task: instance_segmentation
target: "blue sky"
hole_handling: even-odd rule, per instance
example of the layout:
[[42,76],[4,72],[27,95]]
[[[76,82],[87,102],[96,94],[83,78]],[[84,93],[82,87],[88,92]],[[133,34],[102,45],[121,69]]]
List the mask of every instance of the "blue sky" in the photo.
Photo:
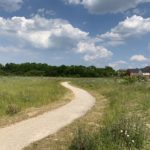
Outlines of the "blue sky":
[[16,63],[31,62],[36,62],[47,63],[51,65],[87,65],[85,66],[94,65],[98,67],[111,66],[116,69],[123,68],[129,68],[142,67],[150,65],[150,0],[95,0],[0,0],[0,63],[7,63],[12,62]]

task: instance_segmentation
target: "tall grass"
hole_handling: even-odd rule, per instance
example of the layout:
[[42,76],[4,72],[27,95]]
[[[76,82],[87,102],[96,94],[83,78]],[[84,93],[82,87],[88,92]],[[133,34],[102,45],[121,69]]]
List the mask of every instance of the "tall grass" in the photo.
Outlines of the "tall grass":
[[[104,95],[108,100],[109,105],[108,106],[105,113],[103,126],[105,126],[98,131],[98,137],[96,137],[85,132],[81,136],[79,132],[73,141],[70,150],[81,150],[83,149],[77,148],[73,149],[72,145],[77,145],[74,143],[79,143],[85,145],[85,149],[84,147],[83,150],[88,150],[86,140],[83,139],[86,138],[93,139],[88,143],[90,144],[94,142],[99,147],[94,150],[142,150],[140,149],[146,150],[146,141],[150,141],[150,136],[145,137],[146,124],[150,122],[150,82],[138,82],[140,81],[133,82],[129,82],[128,84],[120,79],[90,79],[86,80],[86,79],[80,80],[73,80],[74,84],[84,88],[94,93],[98,93]],[[124,119],[127,118],[132,118],[132,116],[136,116],[141,118],[141,120],[133,119]],[[77,137],[80,136],[85,143],[80,143],[80,138]],[[148,144],[150,147],[150,142]],[[98,138],[98,142],[97,139]]]
[[73,80],[73,83],[90,91],[95,93],[95,92],[99,94],[100,96],[101,94],[103,95],[108,99],[109,105],[109,106],[106,113],[105,119],[108,120],[115,120],[115,118],[117,119],[123,115],[126,116],[130,116],[131,114],[135,114],[141,116],[148,121],[149,119],[150,121],[149,115],[150,117],[150,82],[135,82],[131,84],[124,84],[121,79],[116,80],[108,78],[109,79],[103,78],[105,79],[91,79]]
[[86,130],[82,128],[79,128],[75,135],[74,139],[73,139],[71,144],[69,148],[69,150],[149,150],[147,146],[146,148],[148,141],[148,133],[145,126],[140,119],[134,118],[130,118],[126,119],[124,118],[120,120],[111,124],[105,124],[104,127],[99,128],[97,131],[92,133],[91,131]]
[[24,77],[23,77],[0,77],[0,116],[13,115],[28,108],[35,107],[39,107],[56,101],[61,99],[65,94],[66,93],[66,89],[62,87],[57,79],[45,78]]
[[[83,117],[73,123],[56,134],[47,138],[37,142],[29,147],[26,148],[26,150],[40,150],[42,149],[47,150],[51,149],[52,150],[107,150],[150,150],[150,136],[149,132],[146,128],[145,124],[150,124],[150,82],[140,81],[130,82],[124,82],[124,79],[102,78],[80,78],[76,79],[70,79],[73,84],[90,92],[96,99],[96,105]],[[55,140],[57,137],[57,143]]]

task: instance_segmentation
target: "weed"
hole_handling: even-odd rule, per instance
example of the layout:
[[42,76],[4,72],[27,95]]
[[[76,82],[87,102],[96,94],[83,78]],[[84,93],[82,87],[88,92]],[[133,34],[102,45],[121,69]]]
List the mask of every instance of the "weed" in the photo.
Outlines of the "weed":
[[97,147],[105,149],[110,148],[116,150],[114,149],[121,150],[134,150],[132,149],[138,150],[143,149],[144,146],[148,138],[147,129],[146,131],[146,126],[143,124],[141,119],[139,119],[131,117],[131,118],[124,119],[124,118],[111,124],[112,125],[107,125],[103,128],[100,131],[98,135],[99,135],[100,145]]
[[145,126],[140,119],[134,118],[124,119],[124,118],[117,121],[114,123],[106,125],[95,132],[91,133],[82,129],[79,128],[78,132],[77,132],[75,137],[72,142],[70,148],[70,150],[139,150],[143,149],[145,144],[147,141],[148,134]]
[[21,111],[21,108],[15,104],[9,104],[6,109],[6,114],[10,115],[14,115]]
[[92,136],[90,132],[84,130],[83,128],[79,127],[76,132],[76,135],[71,144],[69,148],[71,150],[96,150],[96,146],[94,136]]

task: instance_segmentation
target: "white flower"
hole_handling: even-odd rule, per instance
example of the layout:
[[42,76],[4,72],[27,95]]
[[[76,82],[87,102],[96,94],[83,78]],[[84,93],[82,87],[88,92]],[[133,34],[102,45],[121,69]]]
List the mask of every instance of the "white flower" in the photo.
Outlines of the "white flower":
[[136,141],[132,140],[132,144],[133,143]]
[[130,135],[127,135],[128,138]]
[[121,133],[123,133],[123,130],[120,130]]

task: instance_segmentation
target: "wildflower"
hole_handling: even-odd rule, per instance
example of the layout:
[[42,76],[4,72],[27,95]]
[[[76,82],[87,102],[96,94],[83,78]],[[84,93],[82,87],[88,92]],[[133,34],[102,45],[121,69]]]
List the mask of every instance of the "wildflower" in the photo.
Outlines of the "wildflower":
[[127,134],[127,137],[131,136]]
[[132,140],[132,144],[133,143],[136,141]]
[[120,130],[121,133],[123,133],[123,130]]

